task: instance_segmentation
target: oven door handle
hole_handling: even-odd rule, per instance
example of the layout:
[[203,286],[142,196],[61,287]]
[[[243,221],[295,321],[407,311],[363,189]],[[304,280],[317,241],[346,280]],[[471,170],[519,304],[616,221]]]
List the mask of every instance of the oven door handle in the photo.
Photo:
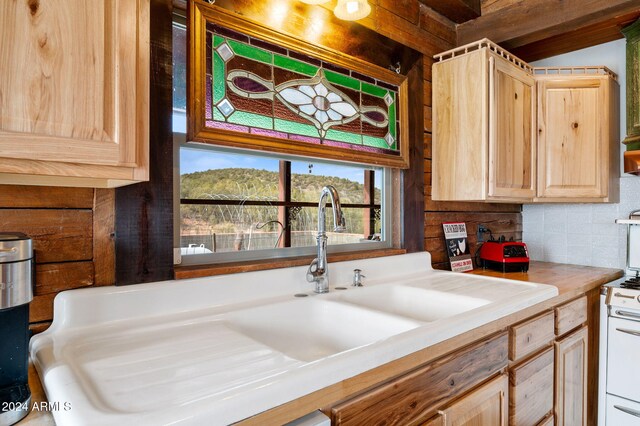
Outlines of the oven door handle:
[[633,409],[617,405],[614,405],[614,408],[618,409],[618,410],[636,417],[639,417],[640,419],[640,411],[634,410]]
[[616,332],[617,331],[635,336],[636,336],[640,337],[640,331],[631,330],[627,329],[616,328]]
[[638,314],[631,312],[619,310],[616,310],[615,313],[623,317],[628,317],[640,319],[640,314]]

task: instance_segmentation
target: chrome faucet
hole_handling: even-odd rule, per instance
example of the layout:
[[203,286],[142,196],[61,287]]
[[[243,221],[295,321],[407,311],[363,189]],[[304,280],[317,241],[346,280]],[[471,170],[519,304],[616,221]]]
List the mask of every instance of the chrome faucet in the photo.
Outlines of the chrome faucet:
[[345,232],[345,219],[341,209],[339,196],[337,191],[332,185],[326,185],[321,192],[318,207],[318,223],[317,246],[317,256],[311,263],[308,269],[306,277],[308,282],[315,282],[315,287],[314,291],[317,293],[327,293],[329,290],[329,276],[327,260],[327,250],[326,219],[325,209],[327,201],[327,195],[331,200],[334,225],[334,232]]

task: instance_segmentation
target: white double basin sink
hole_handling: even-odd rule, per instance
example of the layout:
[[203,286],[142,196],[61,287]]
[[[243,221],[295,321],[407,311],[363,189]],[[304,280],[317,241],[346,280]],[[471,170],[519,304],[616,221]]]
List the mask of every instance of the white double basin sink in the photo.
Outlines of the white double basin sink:
[[386,284],[370,287],[354,288],[349,291],[336,290],[333,294],[294,300],[231,312],[224,317],[231,328],[292,358],[303,361],[313,361],[391,337],[434,321],[440,320],[489,304],[490,300],[399,284]]
[[[428,252],[330,264],[332,289],[329,294],[316,295],[304,279],[306,268],[302,267],[123,287],[109,287],[65,292],[56,297],[52,327],[31,339],[30,352],[50,402],[71,402],[73,410],[53,412],[58,425],[145,424],[231,424],[453,337],[557,295],[556,287],[433,270]],[[368,278],[364,287],[352,287],[348,284],[355,268],[362,269]]]

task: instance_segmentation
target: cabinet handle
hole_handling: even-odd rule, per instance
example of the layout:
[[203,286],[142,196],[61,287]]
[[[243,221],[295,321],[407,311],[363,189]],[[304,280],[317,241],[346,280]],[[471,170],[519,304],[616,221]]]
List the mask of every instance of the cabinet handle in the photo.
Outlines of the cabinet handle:
[[613,407],[623,412],[631,415],[640,418],[640,411],[634,410],[626,407],[615,405]]
[[631,312],[619,310],[616,310],[615,313],[623,317],[627,317],[636,318],[640,319],[640,314],[638,314]]
[[640,331],[630,330],[626,329],[616,328],[616,332],[617,331],[635,336],[636,336],[640,337]]

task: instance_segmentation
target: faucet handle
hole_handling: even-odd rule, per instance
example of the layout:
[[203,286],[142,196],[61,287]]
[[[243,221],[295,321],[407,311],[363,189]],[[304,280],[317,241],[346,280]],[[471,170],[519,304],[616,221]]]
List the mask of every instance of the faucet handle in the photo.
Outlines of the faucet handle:
[[308,282],[312,282],[317,281],[317,278],[316,278],[318,274],[317,269],[318,271],[318,258],[315,258],[310,264],[307,271],[306,276],[306,278]]
[[366,276],[362,275],[362,274],[360,269],[355,269],[353,270],[354,274],[353,279],[352,286],[361,287],[363,286],[362,282],[362,278],[366,278]]

